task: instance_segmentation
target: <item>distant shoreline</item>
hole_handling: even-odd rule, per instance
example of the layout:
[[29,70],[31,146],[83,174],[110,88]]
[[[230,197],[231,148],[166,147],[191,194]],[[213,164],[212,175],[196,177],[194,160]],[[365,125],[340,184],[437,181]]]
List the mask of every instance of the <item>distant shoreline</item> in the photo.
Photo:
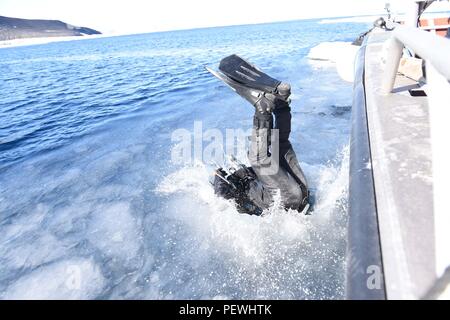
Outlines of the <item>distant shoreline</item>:
[[101,32],[87,27],[71,25],[60,20],[27,19],[5,16],[0,16],[0,43],[1,47],[11,47],[35,44],[47,43],[56,41],[61,41],[74,40],[80,38],[90,37],[94,35],[101,35]]
[[[229,27],[252,25],[254,24],[246,24],[242,25],[236,25],[208,27],[203,27],[190,29],[170,30],[165,30],[149,32],[116,33],[95,35],[75,36],[47,37],[24,38],[9,40],[0,40],[0,49],[5,48],[28,46],[58,42],[102,38],[120,36],[136,35],[152,33],[159,33],[181,31],[187,31],[201,29]],[[372,18],[377,16],[357,16],[355,17],[348,17],[326,18],[300,19],[301,20],[318,20],[319,23],[333,23],[334,19],[336,24],[340,18],[344,20],[342,22],[366,22],[373,21]],[[255,23],[258,24],[277,23],[290,22],[292,21],[277,21],[273,22]],[[350,20],[355,19],[355,21]]]
[[49,37],[24,38],[9,40],[4,40],[0,41],[0,48],[6,48],[26,46],[36,45],[57,42],[61,42],[78,40],[82,40],[102,38],[116,36],[114,35],[108,35],[102,34],[100,35],[76,36]]
[[[372,22],[381,16],[386,16],[385,12],[378,15],[370,15],[352,16],[336,17],[314,18],[283,21],[265,22],[252,24],[232,25],[208,27],[202,27],[189,29],[166,30],[143,32],[135,32],[115,33],[95,35],[73,36],[49,37],[25,38],[9,40],[0,40],[0,49],[5,48],[28,46],[58,42],[92,39],[113,37],[120,36],[140,35],[144,34],[183,31],[189,31],[194,30],[216,28],[231,27],[253,25],[273,23],[280,23],[304,20],[316,20],[320,24],[351,23],[370,23]],[[427,13],[424,17],[428,18],[450,13],[447,11],[440,11]]]

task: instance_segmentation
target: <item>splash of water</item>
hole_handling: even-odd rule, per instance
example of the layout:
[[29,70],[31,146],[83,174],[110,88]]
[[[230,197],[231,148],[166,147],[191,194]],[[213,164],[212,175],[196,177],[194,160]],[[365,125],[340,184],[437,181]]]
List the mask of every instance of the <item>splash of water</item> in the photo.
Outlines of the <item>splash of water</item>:
[[[311,185],[319,191],[312,216],[304,216],[295,211],[285,211],[275,206],[267,210],[262,217],[239,214],[232,202],[216,197],[211,186],[208,182],[208,167],[200,163],[181,169],[166,177],[158,187],[158,192],[169,196],[170,216],[182,225],[183,234],[172,234],[172,238],[177,238],[178,250],[198,253],[197,268],[191,275],[194,279],[201,274],[214,274],[214,277],[209,277],[202,289],[204,295],[212,298],[216,295],[229,298],[297,298],[314,299],[339,298],[343,296],[343,276],[344,262],[348,175],[348,145],[341,152],[336,162],[317,166],[303,165],[310,176]],[[196,296],[197,287],[192,281],[185,286],[190,296]],[[176,297],[185,297],[179,293]]]

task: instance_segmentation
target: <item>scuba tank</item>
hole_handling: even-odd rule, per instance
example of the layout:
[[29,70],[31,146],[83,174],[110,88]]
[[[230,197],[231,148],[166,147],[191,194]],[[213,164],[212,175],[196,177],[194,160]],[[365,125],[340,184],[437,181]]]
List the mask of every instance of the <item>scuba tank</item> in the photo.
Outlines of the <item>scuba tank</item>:
[[215,195],[216,194],[228,200],[235,200],[238,212],[253,215],[262,215],[263,209],[258,207],[254,202],[249,199],[248,194],[252,181],[257,180],[256,174],[251,167],[248,167],[241,163],[232,155],[230,158],[231,165],[229,169],[220,167],[214,171],[214,181],[213,183]]

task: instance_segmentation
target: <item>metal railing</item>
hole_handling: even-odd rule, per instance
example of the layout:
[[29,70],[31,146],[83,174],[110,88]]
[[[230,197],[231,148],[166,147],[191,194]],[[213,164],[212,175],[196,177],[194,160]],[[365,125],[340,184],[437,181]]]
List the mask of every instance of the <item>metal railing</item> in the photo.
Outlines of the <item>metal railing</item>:
[[389,28],[394,27],[389,41],[381,93],[385,95],[390,95],[393,89],[404,46],[425,61],[427,86],[426,90],[430,125],[430,135],[432,143],[433,183],[433,203],[435,235],[436,269],[437,277],[450,265],[450,251],[448,250],[449,236],[448,226],[450,222],[450,204],[448,200],[448,180],[450,176],[450,157],[448,153],[448,138],[450,134],[450,128],[448,124],[450,117],[450,63],[450,39],[439,36],[433,33],[418,29],[415,11],[420,9],[418,3],[425,1],[414,0],[409,21],[405,21],[405,25],[395,24],[389,24]]
[[[398,70],[404,47],[407,47],[409,51],[423,59],[426,67],[425,73],[426,83],[424,90],[427,96],[426,101],[428,108],[430,138],[432,157],[433,187],[433,206],[436,276],[440,277],[450,266],[450,251],[448,245],[450,238],[449,226],[450,222],[450,203],[448,199],[448,182],[450,178],[450,155],[448,151],[448,137],[450,137],[450,107],[450,39],[419,29],[418,25],[421,9],[425,7],[422,3],[432,1],[413,0],[404,25],[388,23],[387,28],[393,30],[387,44],[384,75],[381,85],[381,94],[388,96],[392,94]],[[413,105],[415,97],[409,100]],[[390,112],[387,107],[382,112]]]
[[389,42],[388,53],[389,57],[386,57],[385,76],[382,86],[382,94],[389,94],[392,92],[401,57],[405,46],[412,50],[416,54],[433,66],[435,70],[441,74],[445,79],[450,80],[450,39],[445,38],[419,29],[405,26],[397,24],[392,32],[392,36]]

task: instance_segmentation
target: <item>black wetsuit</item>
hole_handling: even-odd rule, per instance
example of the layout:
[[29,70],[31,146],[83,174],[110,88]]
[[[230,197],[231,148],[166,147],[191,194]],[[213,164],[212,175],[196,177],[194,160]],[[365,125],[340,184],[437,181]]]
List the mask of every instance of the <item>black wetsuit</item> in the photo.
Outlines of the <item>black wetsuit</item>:
[[[296,155],[289,140],[291,129],[291,114],[289,105],[287,103],[283,106],[277,107],[272,114],[262,114],[256,111],[254,116],[252,138],[249,154],[249,159],[253,170],[258,178],[256,182],[252,184],[248,191],[248,195],[251,200],[260,207],[267,208],[272,204],[274,195],[278,192],[281,198],[281,204],[286,208],[296,209],[301,211],[305,204],[304,200],[307,195],[307,182],[302,170],[299,165]],[[273,129],[278,129],[278,140],[275,133],[274,139],[270,139]],[[273,149],[278,147],[279,148],[278,159],[274,158],[277,152]],[[278,146],[273,145],[278,142]]]
[[[241,169],[227,179],[238,188],[233,188],[221,178],[215,177],[214,184],[216,193],[228,199],[235,199],[241,212],[252,214],[259,214],[273,204],[274,196],[279,194],[282,207],[302,211],[307,202],[308,192],[307,181],[299,164],[295,153],[289,140],[291,129],[291,111],[288,103],[276,107],[272,114],[255,111],[253,122],[253,128],[250,148],[248,155],[252,168]],[[273,132],[275,128],[279,132]]]
[[289,139],[291,130],[290,86],[269,76],[236,55],[222,59],[220,68],[224,75],[208,69],[214,75],[227,84],[255,107],[255,113],[253,119],[253,126],[250,149],[248,153],[251,168],[244,167],[232,174],[227,176],[224,170],[220,169],[215,173],[214,188],[216,193],[228,199],[235,199],[240,211],[252,214],[259,214],[273,204],[275,195],[280,194],[281,205],[287,209],[292,209],[302,211],[308,203],[309,192],[306,179],[301,169]]

